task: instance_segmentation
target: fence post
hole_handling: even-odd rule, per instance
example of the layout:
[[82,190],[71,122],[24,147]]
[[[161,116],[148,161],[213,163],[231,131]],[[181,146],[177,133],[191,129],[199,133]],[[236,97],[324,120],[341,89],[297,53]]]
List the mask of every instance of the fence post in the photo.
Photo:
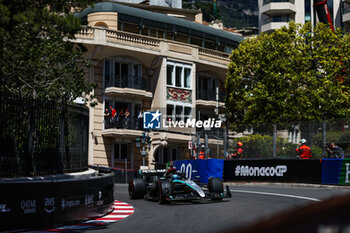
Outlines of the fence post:
[[63,102],[62,105],[60,117],[60,141],[59,146],[60,154],[59,163],[60,168],[58,168],[59,172],[62,172],[63,174],[64,167],[64,163],[65,145],[64,137],[65,135],[65,129],[64,131],[65,125],[65,106]]
[[326,157],[326,149],[325,151],[327,141],[326,136],[326,121],[323,121],[322,124],[322,157]]
[[276,147],[277,131],[277,125],[275,124],[273,124],[273,159],[277,158],[276,157]]
[[125,160],[125,173],[126,185],[128,183],[128,179],[127,166],[127,157]]
[[28,133],[28,154],[23,156],[28,157],[26,158],[25,159],[26,163],[25,170],[26,168],[26,173],[33,175],[34,170],[33,161],[33,128],[34,120],[33,122],[35,107],[37,106],[35,105],[36,101],[35,98],[30,104],[31,106],[28,112],[28,128],[29,126]]
[[79,152],[80,160],[80,171],[83,171],[83,163],[82,158],[83,160],[84,146],[84,117],[82,112],[79,108],[80,112],[79,110],[81,116],[80,117],[81,125],[80,123],[81,138],[80,153]]

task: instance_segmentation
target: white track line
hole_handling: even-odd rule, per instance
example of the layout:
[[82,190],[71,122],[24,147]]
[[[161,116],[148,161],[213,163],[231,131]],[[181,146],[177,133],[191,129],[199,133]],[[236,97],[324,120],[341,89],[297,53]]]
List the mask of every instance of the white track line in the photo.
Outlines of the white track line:
[[322,201],[321,200],[314,198],[307,197],[294,195],[284,194],[275,193],[263,192],[252,191],[240,190],[232,190],[230,189],[231,192],[233,192],[247,193],[256,194],[267,195],[276,196],[287,197],[291,198],[302,199],[306,200],[315,201],[317,202]]

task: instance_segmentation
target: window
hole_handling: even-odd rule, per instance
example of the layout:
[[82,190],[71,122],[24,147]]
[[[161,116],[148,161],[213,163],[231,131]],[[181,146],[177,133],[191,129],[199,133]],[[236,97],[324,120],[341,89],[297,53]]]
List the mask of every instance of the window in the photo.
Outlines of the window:
[[142,76],[142,68],[141,64],[139,64],[130,59],[119,57],[112,59],[106,59],[104,63],[104,71],[105,87],[133,88],[138,89],[144,89],[145,87],[144,82]]
[[187,68],[185,68],[184,71],[184,87],[189,88],[190,88],[190,83],[191,73],[191,69]]
[[174,161],[178,159],[178,151],[176,148],[172,147],[162,147],[158,149],[155,154],[155,162],[158,163],[166,163],[170,161]]
[[105,87],[109,87],[114,85],[113,80],[113,75],[114,77],[113,70],[113,60],[105,60],[104,65],[104,73]]
[[124,22],[124,31],[137,34],[139,33],[139,29],[137,24]]
[[176,37],[175,40],[183,43],[187,43],[188,41],[188,35],[183,33],[178,33],[180,32],[176,33]]
[[171,65],[167,65],[167,85],[173,85],[172,77],[173,75],[173,71],[174,67]]
[[184,107],[184,120],[186,123],[188,118],[189,120],[191,117],[191,107]]
[[167,163],[169,161],[168,156],[169,151],[168,148],[163,148],[163,163]]
[[311,21],[311,0],[305,0],[305,23],[309,21]]
[[174,105],[167,105],[167,114],[166,112],[167,116],[167,120],[169,121],[173,121],[174,120],[173,116],[174,118]]
[[175,117],[176,121],[181,121],[183,116],[182,117],[183,111],[183,106],[176,106],[176,116]]
[[174,147],[171,151],[172,151],[171,160],[173,161],[177,160],[177,151]]
[[[182,119],[185,123],[187,120],[187,119],[191,119],[192,115],[191,116],[192,109],[190,106],[178,105],[168,104],[167,107],[167,120],[176,121],[182,121]],[[174,108],[175,110],[175,115],[174,112]]]
[[177,65],[176,69],[176,73],[175,82],[176,87],[182,87],[181,82],[182,71],[182,67],[178,67]]
[[214,78],[202,76],[199,76],[197,80],[197,94],[196,92],[197,99],[210,100],[216,100],[216,96],[217,88],[219,88],[218,90],[219,92],[219,96],[220,96],[222,89],[220,89],[219,85],[219,80]]
[[191,88],[192,78],[192,67],[189,65],[182,64],[180,63],[168,62],[167,67],[167,85],[169,86],[181,88]]
[[114,159],[117,160],[126,160],[124,159],[130,160],[129,151],[129,145],[125,143],[118,143],[114,144]]

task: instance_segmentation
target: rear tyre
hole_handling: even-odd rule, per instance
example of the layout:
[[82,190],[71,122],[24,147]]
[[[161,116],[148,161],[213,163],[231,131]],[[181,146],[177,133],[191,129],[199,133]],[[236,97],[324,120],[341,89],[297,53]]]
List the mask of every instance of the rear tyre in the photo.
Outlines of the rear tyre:
[[164,182],[160,182],[159,189],[159,198],[160,204],[164,204],[172,202],[170,201],[170,197],[172,194],[172,187],[170,182],[168,181],[162,181]]
[[135,178],[130,180],[128,189],[129,191],[129,196],[132,200],[133,199],[143,198],[145,193],[145,182],[140,178]]
[[209,192],[214,196],[210,199],[213,200],[222,200],[223,198],[223,184],[220,178],[214,178],[210,177],[208,183],[208,188]]

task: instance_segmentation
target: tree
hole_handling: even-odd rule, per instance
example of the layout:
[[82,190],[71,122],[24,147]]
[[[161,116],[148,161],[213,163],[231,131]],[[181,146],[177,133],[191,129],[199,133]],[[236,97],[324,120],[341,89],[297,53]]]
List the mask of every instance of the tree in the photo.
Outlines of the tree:
[[302,26],[292,22],[287,26],[268,34],[264,33],[255,38],[249,39],[240,44],[238,49],[234,50],[230,58],[229,69],[226,82],[226,87],[228,95],[226,99],[226,105],[231,125],[234,129],[258,124],[283,122],[287,123],[308,120],[320,120],[337,118],[349,116],[350,110],[349,92],[350,70],[350,34],[343,34],[339,28],[334,33],[326,24],[319,24],[313,28],[309,22]]
[[[203,20],[207,22],[210,22],[216,19],[215,17],[214,6],[214,1],[212,0],[208,1],[190,0],[184,0],[182,4],[184,9],[191,9],[194,7],[195,9],[199,9],[202,11],[203,15]],[[220,12],[218,9],[217,15],[217,19],[221,19]]]
[[94,85],[84,80],[84,68],[87,64],[82,58],[82,54],[84,50],[82,46],[76,45],[71,42],[75,35],[80,29],[80,20],[74,16],[71,10],[77,7],[85,7],[90,1],[80,0],[69,1],[61,0],[35,0],[31,1],[21,0],[0,0],[0,38],[1,48],[0,53],[1,57],[0,64],[1,90],[25,97],[37,98],[40,97],[58,100],[63,99],[71,101],[80,96],[91,91]]

